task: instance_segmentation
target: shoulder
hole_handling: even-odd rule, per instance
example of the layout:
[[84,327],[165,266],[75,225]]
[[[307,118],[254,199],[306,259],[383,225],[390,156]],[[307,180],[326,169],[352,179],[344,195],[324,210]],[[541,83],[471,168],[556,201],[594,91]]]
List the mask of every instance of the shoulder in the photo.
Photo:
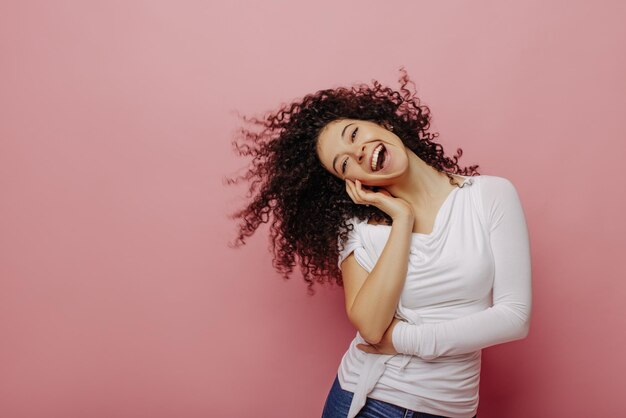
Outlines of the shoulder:
[[476,182],[480,183],[483,187],[491,188],[498,187],[508,187],[512,185],[512,181],[505,177],[493,175],[482,174],[475,176],[469,176],[472,182]]
[[348,239],[353,239],[360,235],[360,231],[362,227],[366,222],[365,220],[362,220],[355,216],[355,217],[350,218],[345,221],[345,226],[342,224],[338,231],[340,236],[342,231],[347,231],[347,235]]
[[367,221],[362,220],[355,216],[355,217],[350,218],[346,221],[346,225],[350,226],[348,227],[350,228],[354,228],[354,229],[358,228],[361,224],[365,223]]
[[515,186],[511,180],[505,177],[492,175],[480,175],[478,176],[471,176],[470,179],[478,184],[479,184],[480,193],[483,201],[492,201],[495,199],[501,198],[516,192]]
[[480,192],[480,199],[483,209],[483,213],[487,222],[492,228],[505,216],[511,216],[511,214],[520,214],[522,206],[518,192],[515,186],[511,180],[502,176],[486,175],[475,176],[482,179],[478,180]]

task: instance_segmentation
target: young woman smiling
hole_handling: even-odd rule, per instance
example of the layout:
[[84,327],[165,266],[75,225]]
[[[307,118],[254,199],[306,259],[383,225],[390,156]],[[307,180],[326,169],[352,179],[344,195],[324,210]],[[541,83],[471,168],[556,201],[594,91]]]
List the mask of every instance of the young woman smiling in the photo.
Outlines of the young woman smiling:
[[322,417],[440,417],[469,418],[477,415],[482,348],[524,338],[528,334],[531,309],[531,264],[528,231],[520,199],[512,182],[504,177],[477,174],[476,166],[460,169],[457,156],[448,158],[429,130],[430,113],[407,87],[409,79],[403,71],[399,93],[378,83],[318,91],[263,118],[249,120],[262,130],[243,130],[241,139],[233,142],[241,155],[254,157],[247,173],[230,181],[250,180],[251,202],[233,217],[241,219],[236,245],[242,245],[261,223],[269,222],[274,250],[274,265],[287,279],[298,262],[311,292],[315,282],[333,281],[343,287],[347,316],[357,331],[341,361],[323,409]]

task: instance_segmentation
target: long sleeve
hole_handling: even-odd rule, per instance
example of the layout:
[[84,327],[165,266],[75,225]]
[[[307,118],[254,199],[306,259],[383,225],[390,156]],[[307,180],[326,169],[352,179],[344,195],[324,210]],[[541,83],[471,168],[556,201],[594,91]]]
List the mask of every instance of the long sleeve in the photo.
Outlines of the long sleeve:
[[531,267],[529,237],[524,212],[517,192],[513,184],[507,178],[491,176],[481,184],[481,199],[484,215],[490,235],[490,243],[495,265],[495,273],[492,291],[492,306],[482,311],[462,317],[437,323],[416,325],[403,322],[396,324],[392,334],[393,345],[398,353],[414,355],[428,360],[443,356],[457,355],[471,352],[494,345],[524,338],[528,335],[532,301],[531,280]]

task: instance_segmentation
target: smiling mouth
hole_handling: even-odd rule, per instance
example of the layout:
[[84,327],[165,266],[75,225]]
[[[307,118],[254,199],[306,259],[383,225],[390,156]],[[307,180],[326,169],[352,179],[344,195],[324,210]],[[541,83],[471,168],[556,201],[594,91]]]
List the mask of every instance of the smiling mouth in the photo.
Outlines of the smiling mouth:
[[378,171],[383,168],[383,164],[386,156],[386,150],[383,144],[379,144],[374,150],[371,157],[370,166],[373,172]]

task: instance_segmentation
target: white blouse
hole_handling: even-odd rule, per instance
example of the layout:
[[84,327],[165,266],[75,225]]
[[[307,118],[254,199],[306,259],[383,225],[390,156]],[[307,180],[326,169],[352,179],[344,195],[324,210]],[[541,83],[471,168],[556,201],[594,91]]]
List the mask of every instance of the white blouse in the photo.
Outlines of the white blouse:
[[[488,175],[464,176],[463,187],[453,189],[440,208],[430,234],[412,233],[408,271],[395,316],[404,321],[397,324],[392,335],[393,345],[400,354],[392,355],[367,353],[357,348],[356,344],[367,343],[358,332],[343,357],[338,369],[338,378],[342,388],[354,393],[348,418],[354,418],[365,403],[367,397],[388,402],[412,410],[454,418],[469,418],[475,415],[478,409],[481,348],[523,338],[528,334],[531,309],[531,267],[529,238],[523,209],[514,185],[506,178]],[[354,226],[339,257],[339,265],[353,250],[357,262],[368,272],[372,270],[388,240],[391,225],[373,225],[354,218],[350,221]]]

